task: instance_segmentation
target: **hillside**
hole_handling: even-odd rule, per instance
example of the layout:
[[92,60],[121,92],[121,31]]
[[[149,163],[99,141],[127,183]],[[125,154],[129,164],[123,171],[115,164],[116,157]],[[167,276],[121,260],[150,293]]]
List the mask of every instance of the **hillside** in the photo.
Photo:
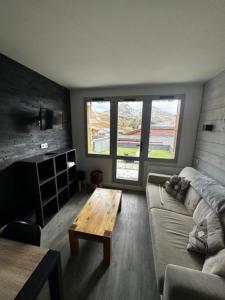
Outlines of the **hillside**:
[[[120,132],[127,132],[131,130],[137,129],[141,127],[141,123],[142,109],[138,109],[138,107],[135,109],[127,103],[119,103],[119,114],[118,123]],[[176,116],[172,114],[161,110],[160,108],[153,106],[152,109],[152,118],[151,122],[153,126],[175,126]],[[101,112],[91,112],[91,123],[92,127],[101,128],[109,128],[110,115],[108,111]]]

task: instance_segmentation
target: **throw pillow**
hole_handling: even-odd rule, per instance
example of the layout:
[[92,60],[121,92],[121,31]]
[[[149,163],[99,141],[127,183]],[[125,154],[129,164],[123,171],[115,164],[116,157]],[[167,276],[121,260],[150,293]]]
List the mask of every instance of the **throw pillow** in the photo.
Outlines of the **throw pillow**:
[[195,190],[199,192],[199,193],[205,200],[209,205],[217,214],[221,214],[225,212],[225,187],[219,184],[214,180],[206,176],[200,175],[194,178],[191,184]]
[[195,225],[192,231],[189,235],[189,242],[187,246],[188,251],[193,251],[199,253],[207,254],[211,254],[224,248],[224,243],[223,230],[221,226],[219,218],[215,215],[212,215],[207,218],[201,221],[199,224]]
[[184,201],[185,197],[186,194],[190,184],[190,181],[186,180],[185,179],[184,177],[180,177],[176,175],[173,175],[169,180],[165,182],[165,189],[167,192],[178,200],[182,202]]
[[202,272],[211,274],[215,274],[222,277],[225,277],[225,249],[223,249],[221,250],[215,254],[206,258],[204,263],[203,266]]
[[205,219],[207,219],[209,216],[214,215],[216,218],[217,216],[210,206],[207,203],[204,199],[201,199],[196,208],[194,211],[193,215],[193,219],[196,225],[197,224],[198,224]]
[[225,213],[224,211],[221,215],[220,213],[220,219],[222,227],[224,231],[225,234]]

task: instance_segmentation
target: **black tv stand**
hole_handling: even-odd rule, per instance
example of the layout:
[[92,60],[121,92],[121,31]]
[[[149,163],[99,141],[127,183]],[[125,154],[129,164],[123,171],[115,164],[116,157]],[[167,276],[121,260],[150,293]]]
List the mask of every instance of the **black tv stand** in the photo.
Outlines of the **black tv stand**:
[[38,224],[43,228],[61,208],[75,193],[78,189],[76,166],[76,149],[67,149],[65,150],[53,151],[45,154],[32,157],[19,162],[20,177],[20,182],[23,182],[21,187],[23,190],[23,194],[27,201],[32,201],[34,204]]

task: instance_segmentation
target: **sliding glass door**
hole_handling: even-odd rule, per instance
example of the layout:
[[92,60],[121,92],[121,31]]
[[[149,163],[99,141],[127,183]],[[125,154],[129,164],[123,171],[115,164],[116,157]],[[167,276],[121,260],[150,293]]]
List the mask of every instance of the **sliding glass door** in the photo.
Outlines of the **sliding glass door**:
[[115,149],[114,150],[115,155],[114,164],[114,175],[115,181],[128,181],[134,183],[139,183],[142,175],[140,171],[142,164],[141,160],[142,150],[142,142],[143,134],[142,136],[143,116],[143,100],[135,99],[124,99],[116,101],[116,141],[114,144]]

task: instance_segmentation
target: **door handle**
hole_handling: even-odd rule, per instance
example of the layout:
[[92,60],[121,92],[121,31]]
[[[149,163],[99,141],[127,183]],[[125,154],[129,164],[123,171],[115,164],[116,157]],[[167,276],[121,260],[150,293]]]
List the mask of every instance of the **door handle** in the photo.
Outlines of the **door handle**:
[[141,141],[140,146],[140,152],[142,152],[143,148],[143,143]]

